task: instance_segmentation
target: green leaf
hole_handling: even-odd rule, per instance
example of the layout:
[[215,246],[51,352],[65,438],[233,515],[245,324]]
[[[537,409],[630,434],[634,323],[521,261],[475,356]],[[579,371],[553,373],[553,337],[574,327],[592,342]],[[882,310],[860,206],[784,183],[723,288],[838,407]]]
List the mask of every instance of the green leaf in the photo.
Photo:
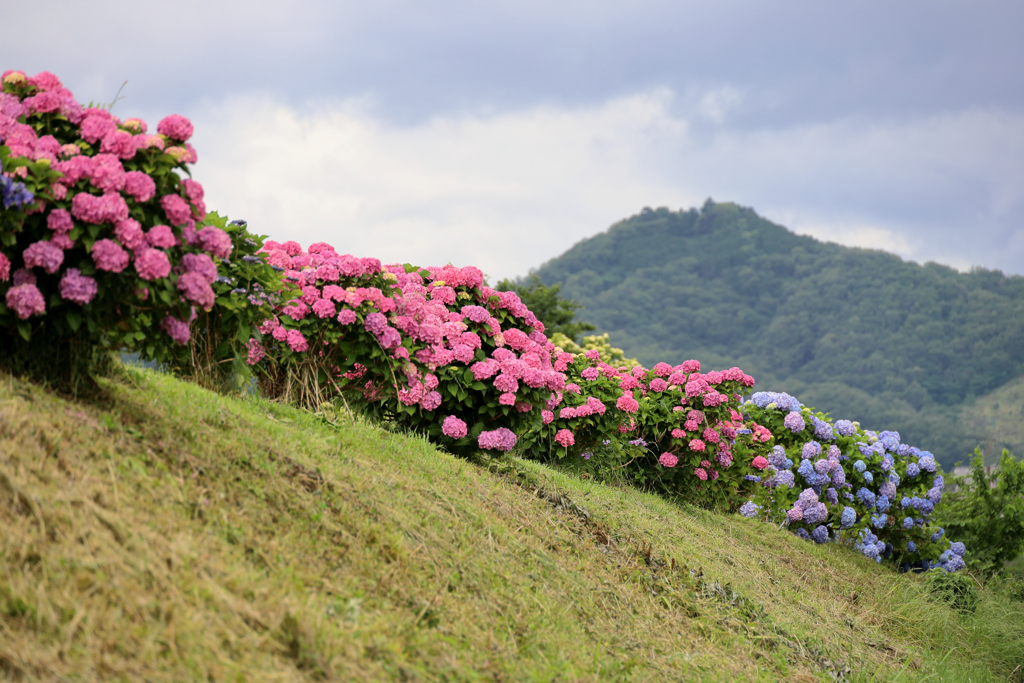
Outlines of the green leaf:
[[79,311],[72,309],[68,309],[66,312],[66,316],[67,322],[72,331],[77,331],[82,323],[82,317]]
[[24,321],[18,323],[17,327],[20,334],[26,341],[30,341],[31,337],[31,327],[29,323]]

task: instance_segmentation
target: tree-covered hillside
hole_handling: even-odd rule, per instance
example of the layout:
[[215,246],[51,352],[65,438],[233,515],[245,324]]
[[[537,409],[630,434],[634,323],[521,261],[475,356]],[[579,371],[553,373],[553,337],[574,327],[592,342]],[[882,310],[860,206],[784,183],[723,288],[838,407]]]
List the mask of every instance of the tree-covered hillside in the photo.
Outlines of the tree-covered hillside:
[[983,438],[975,421],[960,416],[964,407],[1024,373],[1024,278],[979,268],[965,274],[935,263],[919,265],[881,251],[845,247],[794,234],[741,206],[709,201],[698,211],[646,210],[581,243],[535,271],[546,284],[563,282],[562,294],[583,304],[582,318],[611,333],[612,342],[645,363],[682,361],[693,356],[713,366],[738,364],[759,379],[759,388],[789,391],[806,403],[841,417],[859,420],[868,428],[900,430],[906,440],[936,453],[946,465],[967,456]]

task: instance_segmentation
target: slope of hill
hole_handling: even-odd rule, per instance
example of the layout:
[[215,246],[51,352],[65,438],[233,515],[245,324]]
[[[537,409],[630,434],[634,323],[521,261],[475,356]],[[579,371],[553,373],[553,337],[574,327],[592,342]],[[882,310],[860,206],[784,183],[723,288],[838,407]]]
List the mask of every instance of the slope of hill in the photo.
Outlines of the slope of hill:
[[70,402],[8,375],[0,375],[0,635],[0,680],[264,680],[546,681],[779,680],[1006,680],[1024,657],[1023,606],[985,588],[976,614],[963,617],[925,595],[921,576],[896,574],[841,546],[815,546],[777,529],[741,517],[710,514],[630,490],[603,486],[514,458],[474,464],[437,451],[426,442],[342,418],[335,424],[265,400],[224,398],[151,371],[128,369],[95,400]]
[[790,392],[808,404],[876,429],[899,429],[907,441],[936,452],[946,466],[969,453],[981,438],[973,427],[959,419],[959,407],[966,401],[989,393],[1024,373],[1024,278],[978,268],[965,274],[937,264],[918,265],[881,251],[849,248],[794,234],[741,206],[708,201],[700,211],[646,210],[581,243],[535,271],[546,284],[563,283],[562,293],[584,305],[581,317],[611,334],[612,343],[648,365],[658,361],[679,362],[691,356],[714,366],[738,364],[758,379],[760,388]]

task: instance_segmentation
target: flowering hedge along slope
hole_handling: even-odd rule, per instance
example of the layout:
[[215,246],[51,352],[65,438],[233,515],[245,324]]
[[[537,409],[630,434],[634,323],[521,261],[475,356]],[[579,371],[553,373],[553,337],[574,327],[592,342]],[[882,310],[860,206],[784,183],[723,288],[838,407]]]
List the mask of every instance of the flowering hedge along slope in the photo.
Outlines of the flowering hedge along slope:
[[247,232],[245,223],[206,213],[203,188],[190,178],[192,124],[178,114],[164,118],[152,136],[141,119],[121,120],[102,108],[83,108],[53,74],[6,71],[0,78],[0,349],[9,365],[54,371],[53,354],[63,349],[128,348],[196,377],[227,376],[242,356],[257,372],[262,393],[313,407],[334,400],[424,433],[453,452],[508,452],[518,444],[526,457],[598,457],[643,486],[658,488],[696,503],[784,524],[804,539],[848,543],[873,560],[889,559],[906,567],[961,569],[966,550],[961,543],[950,543],[928,518],[942,497],[943,480],[933,456],[902,443],[895,431],[876,434],[843,419],[834,423],[785,394],[760,392],[743,401],[754,380],[737,368],[703,373],[697,361],[643,368],[597,337],[570,354],[544,337],[544,326],[513,291],[493,291],[476,267],[419,268],[337,253],[331,245],[265,241]]

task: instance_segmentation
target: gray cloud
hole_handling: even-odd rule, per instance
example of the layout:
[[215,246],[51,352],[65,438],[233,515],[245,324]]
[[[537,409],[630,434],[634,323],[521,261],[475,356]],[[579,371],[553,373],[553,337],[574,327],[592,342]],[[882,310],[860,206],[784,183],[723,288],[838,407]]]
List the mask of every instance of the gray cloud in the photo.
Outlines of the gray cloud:
[[125,78],[130,82],[115,112],[156,119],[175,111],[197,122],[198,176],[207,186],[210,204],[259,222],[256,229],[310,239],[340,235],[358,252],[405,260],[478,263],[495,276],[519,274],[644,205],[691,206],[708,196],[739,202],[799,231],[846,243],[892,249],[905,257],[1023,272],[1024,83],[1016,74],[1024,49],[1016,34],[1024,19],[1024,4],[994,1],[815,3],[808,0],[695,2],[412,2],[340,3],[310,0],[287,3],[182,0],[174,3],[35,1],[4,9],[5,36],[0,52],[3,67],[54,71],[84,100],[108,101]]

